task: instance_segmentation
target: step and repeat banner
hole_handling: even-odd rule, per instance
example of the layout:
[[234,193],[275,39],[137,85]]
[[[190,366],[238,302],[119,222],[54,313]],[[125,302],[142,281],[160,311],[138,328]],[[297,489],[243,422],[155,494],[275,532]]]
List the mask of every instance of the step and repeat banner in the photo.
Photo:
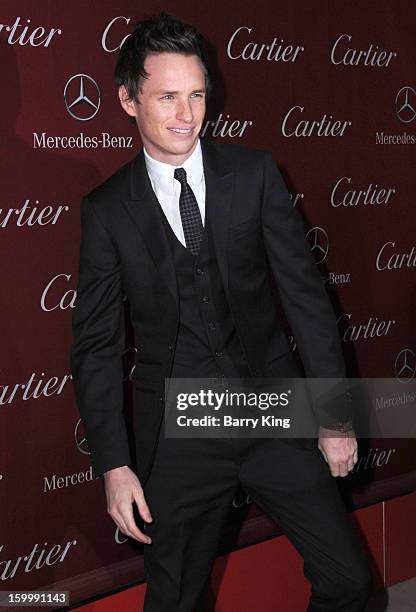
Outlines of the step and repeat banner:
[[[368,1],[364,3],[288,0],[243,3],[236,1],[203,3],[118,0],[17,2],[3,0],[0,10],[1,95],[0,250],[1,254],[0,473],[0,590],[68,589],[72,603],[143,579],[141,548],[118,531],[106,511],[103,481],[92,477],[88,446],[75,401],[69,365],[72,310],[76,303],[81,197],[135,155],[141,147],[137,131],[119,105],[113,74],[117,53],[136,20],[165,10],[195,25],[208,39],[214,86],[203,129],[203,137],[271,150],[286,180],[294,205],[302,214],[312,250],[333,303],[350,376],[392,378],[400,381],[403,397],[415,402],[405,387],[415,376],[416,358],[416,248],[414,216],[416,129],[416,59],[414,33],[416,6],[412,1]],[[414,438],[374,438],[360,440],[360,458],[353,472],[339,484],[351,509],[415,489],[416,479]],[[224,551],[272,536],[279,531],[242,492],[234,501],[224,538]],[[128,333],[125,351],[126,420],[131,419],[131,374],[136,348]],[[394,398],[400,419],[400,396]]]

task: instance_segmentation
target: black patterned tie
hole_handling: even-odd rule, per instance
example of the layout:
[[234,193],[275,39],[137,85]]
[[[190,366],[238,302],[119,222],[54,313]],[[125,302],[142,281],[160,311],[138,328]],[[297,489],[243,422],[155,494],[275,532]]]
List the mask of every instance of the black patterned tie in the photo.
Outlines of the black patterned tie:
[[203,227],[200,211],[196,198],[186,179],[186,171],[182,168],[176,168],[174,172],[174,178],[180,182],[181,186],[181,190],[179,202],[179,206],[186,246],[194,255],[198,255],[200,244],[202,239]]

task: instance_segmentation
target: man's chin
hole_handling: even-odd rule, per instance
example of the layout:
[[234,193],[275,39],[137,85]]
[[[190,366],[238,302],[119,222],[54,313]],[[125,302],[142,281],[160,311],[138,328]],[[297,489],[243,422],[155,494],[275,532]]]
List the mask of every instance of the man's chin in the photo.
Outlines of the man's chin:
[[148,143],[144,145],[150,156],[162,162],[177,166],[183,163],[193,152],[197,144],[199,138],[199,134],[195,139],[195,136],[191,142],[178,142],[174,143],[170,142],[160,143]]
[[198,138],[195,139],[191,142],[185,143],[187,142],[178,143],[174,146],[169,147],[166,151],[169,155],[173,156],[180,157],[184,156],[185,158],[191,155],[195,148],[198,142]]

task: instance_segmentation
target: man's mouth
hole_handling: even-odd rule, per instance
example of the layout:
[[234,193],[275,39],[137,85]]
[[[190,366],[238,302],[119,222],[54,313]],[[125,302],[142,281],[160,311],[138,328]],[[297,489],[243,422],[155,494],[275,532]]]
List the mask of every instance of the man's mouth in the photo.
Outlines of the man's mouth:
[[175,128],[171,127],[173,128],[168,128],[168,130],[172,131],[179,134],[190,134],[193,130],[193,128]]

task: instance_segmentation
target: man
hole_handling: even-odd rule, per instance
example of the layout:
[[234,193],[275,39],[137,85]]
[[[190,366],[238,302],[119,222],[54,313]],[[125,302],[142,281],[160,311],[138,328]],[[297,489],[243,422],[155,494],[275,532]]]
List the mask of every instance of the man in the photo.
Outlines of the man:
[[[298,212],[294,210],[279,172],[268,153],[199,140],[210,82],[200,35],[193,28],[165,15],[139,23],[121,49],[116,71],[121,106],[136,122],[144,148],[139,155],[86,197],[82,205],[82,235],[77,304],[73,320],[74,339],[71,362],[78,401],[91,452],[95,476],[104,475],[108,511],[122,532],[143,543],[147,583],[145,611],[200,611],[204,586],[208,579],[227,512],[239,483],[281,527],[305,559],[305,574],[313,586],[308,611],[363,611],[372,579],[357,536],[340,499],[334,477],[347,475],[357,460],[357,445],[353,431],[348,431],[349,404],[340,407],[341,431],[328,436],[329,428],[339,428],[328,416],[320,418],[319,446],[308,448],[278,440],[190,439],[166,438],[164,430],[164,379],[202,377],[219,380],[223,377],[297,376],[298,371],[276,311],[270,287],[270,270],[275,278],[284,310],[296,336],[307,377],[344,377],[345,371],[334,315],[309,248]],[[137,465],[132,462],[122,410],[123,295],[127,295],[136,342],[134,425]],[[145,526],[140,530],[132,515],[135,503]]]

